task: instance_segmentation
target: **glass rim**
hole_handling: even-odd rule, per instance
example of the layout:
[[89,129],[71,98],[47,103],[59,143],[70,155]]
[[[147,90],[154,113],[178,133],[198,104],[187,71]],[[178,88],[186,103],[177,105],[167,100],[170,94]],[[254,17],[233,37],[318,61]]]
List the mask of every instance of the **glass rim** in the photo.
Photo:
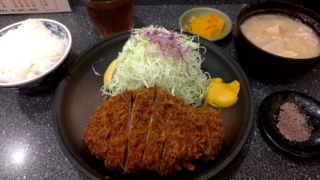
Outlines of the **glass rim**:
[[[114,0],[100,1],[85,0],[83,0],[84,3],[88,3],[99,4],[105,4],[114,3],[122,0]],[[130,0],[126,0],[128,1]]]

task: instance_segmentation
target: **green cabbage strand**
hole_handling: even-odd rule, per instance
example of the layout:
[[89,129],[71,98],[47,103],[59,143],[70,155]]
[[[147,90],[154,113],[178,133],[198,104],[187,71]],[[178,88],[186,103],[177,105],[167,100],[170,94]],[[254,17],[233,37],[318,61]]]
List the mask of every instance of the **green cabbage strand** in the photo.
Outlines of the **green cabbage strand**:
[[[134,29],[130,37],[119,54],[118,61],[114,67],[113,75],[109,83],[101,87],[102,95],[108,96],[106,95],[114,96],[121,93],[127,89],[134,90],[144,86],[149,87],[161,87],[167,90],[173,95],[182,98],[186,104],[191,105],[196,107],[201,106],[204,97],[210,82],[210,75],[200,69],[202,63],[204,59],[202,59],[199,50],[201,48],[199,43],[193,42],[193,37],[189,37],[183,34],[169,31],[162,27],[151,27],[140,29]],[[160,38],[161,42],[157,43],[149,39],[154,38]],[[183,52],[178,57],[176,52]],[[173,40],[175,42],[169,42]]]

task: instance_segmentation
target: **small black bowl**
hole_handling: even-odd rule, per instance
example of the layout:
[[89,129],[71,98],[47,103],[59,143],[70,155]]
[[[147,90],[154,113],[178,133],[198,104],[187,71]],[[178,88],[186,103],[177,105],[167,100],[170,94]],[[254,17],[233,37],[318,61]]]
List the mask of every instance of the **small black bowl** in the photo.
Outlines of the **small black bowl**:
[[[299,92],[289,91],[280,91],[272,94],[265,98],[262,102],[259,112],[259,124],[263,132],[271,142],[284,151],[296,156],[307,158],[311,158],[320,157],[320,102],[313,98],[305,94]],[[308,125],[313,127],[310,139],[304,142],[290,141],[282,135],[277,127],[279,112],[280,114],[280,106],[287,102],[292,103],[296,105],[298,109],[309,117],[307,121]]]
[[270,82],[284,82],[290,80],[290,79],[304,74],[314,68],[320,61],[320,55],[314,58],[302,59],[296,59],[283,57],[275,55],[263,50],[254,44],[245,36],[240,27],[245,20],[253,16],[263,14],[274,14],[287,16],[300,21],[308,26],[320,37],[320,16],[313,12],[303,7],[289,3],[270,1],[262,1],[260,2],[252,3],[245,7],[238,15],[234,31],[234,43],[237,54],[241,62],[257,77]]

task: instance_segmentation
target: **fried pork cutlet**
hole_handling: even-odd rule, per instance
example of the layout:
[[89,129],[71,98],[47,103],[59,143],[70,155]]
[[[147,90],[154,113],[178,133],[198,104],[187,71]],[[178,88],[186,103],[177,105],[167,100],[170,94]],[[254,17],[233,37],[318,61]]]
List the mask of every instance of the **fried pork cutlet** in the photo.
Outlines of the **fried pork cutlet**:
[[[109,145],[108,137],[109,139],[110,129],[111,131],[109,120],[110,122],[110,117],[112,117],[112,111],[106,111],[108,110],[110,106],[112,104],[106,101],[98,107],[96,108],[96,112],[94,116],[92,117],[90,122],[87,125],[85,130],[84,139],[92,155],[93,155],[97,158],[103,160],[107,158],[107,154]],[[112,97],[108,100],[112,101]],[[115,99],[117,99],[116,96]]]
[[[85,132],[84,139],[91,153],[99,159],[107,160],[107,155],[113,156],[115,151],[122,150],[118,149],[111,148],[111,152],[108,152],[110,146],[112,146],[115,142],[116,132],[119,132],[120,137],[119,142],[122,146],[122,142],[128,139],[122,135],[126,135],[126,131],[123,131],[123,127],[127,126],[127,121],[130,116],[130,111],[132,91],[125,91],[118,96],[113,97],[108,100],[103,102],[100,106],[96,108],[96,113],[91,119],[91,121],[87,124]],[[119,152],[119,154],[123,154],[123,152]],[[117,122],[118,118],[120,121]]]
[[186,135],[182,133],[184,121],[185,116],[187,112],[187,108],[184,104],[184,101],[179,98],[175,96],[170,96],[169,100],[167,101],[175,105],[174,106],[168,110],[168,117],[166,131],[165,129],[166,138],[164,146],[162,158],[160,166],[158,172],[163,175],[170,173],[173,169],[179,170],[181,169],[178,163],[179,162],[179,158],[183,152],[183,148],[184,144],[180,142],[183,138]]
[[129,119],[131,115],[131,103],[132,93],[131,91],[127,91],[123,93],[118,97],[117,101],[112,103],[110,109],[107,109],[107,111],[111,111],[113,112],[112,117],[109,122],[110,122],[110,127],[111,129],[109,139],[109,145],[107,157],[105,161],[105,165],[108,169],[112,170],[119,169],[123,169],[124,162],[125,160],[125,150],[127,142],[127,126]]
[[165,129],[166,131],[166,126],[169,114],[169,109],[173,108],[175,104],[169,100],[171,96],[167,91],[161,88],[156,88],[156,94],[154,106],[149,127],[146,146],[140,166],[142,169],[154,171],[158,170],[159,168],[163,153],[166,136]]
[[150,118],[151,117],[154,100],[155,92],[153,88],[148,89],[146,88],[140,88],[135,91],[135,100],[133,104],[131,120],[131,124],[129,128],[129,132],[128,151],[127,159],[125,165],[124,173],[128,173],[135,172],[139,168],[143,153],[146,144],[146,140],[148,129]]
[[147,170],[156,171],[162,175],[166,175],[175,170],[180,170],[184,167],[192,171],[196,168],[192,163],[201,157],[205,160],[213,160],[221,148],[224,136],[224,128],[223,123],[220,117],[220,112],[210,107],[195,108],[187,106],[182,99],[171,95],[166,90],[159,88],[141,88],[134,91],[128,91],[111,98],[98,107],[95,114],[87,125],[84,140],[92,154],[96,157],[105,161],[105,167],[111,170],[118,169],[122,169],[124,173],[131,173],[137,170]]
[[205,108],[201,108],[201,111],[202,115],[206,117],[207,125],[207,135],[206,144],[204,152],[204,157],[203,155],[204,160],[213,160],[218,153],[221,148],[224,136],[224,126],[222,121],[220,117],[220,112],[213,109],[214,108],[208,107],[203,107]]
[[194,170],[194,166],[191,162],[200,158],[203,154],[203,152],[205,148],[205,143],[207,138],[206,134],[207,134],[206,130],[207,124],[206,119],[208,118],[203,114],[202,113],[202,108],[194,108],[190,107],[188,113],[187,111],[187,116],[185,116],[184,122],[186,122],[184,130],[184,134],[188,135],[184,137],[184,143],[186,147],[185,153],[182,158],[182,162],[184,167],[190,170]]

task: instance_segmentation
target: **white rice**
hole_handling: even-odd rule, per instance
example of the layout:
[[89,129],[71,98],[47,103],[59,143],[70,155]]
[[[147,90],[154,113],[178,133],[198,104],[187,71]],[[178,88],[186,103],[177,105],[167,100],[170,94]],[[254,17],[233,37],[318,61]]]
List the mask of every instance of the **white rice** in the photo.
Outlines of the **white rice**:
[[67,40],[63,39],[58,36],[54,34],[43,25],[43,23],[38,20],[34,19],[28,19],[23,22],[17,29],[9,31],[4,35],[0,37],[0,82],[5,83],[14,83],[33,78],[50,69],[53,65],[57,63],[64,53],[67,45]]

